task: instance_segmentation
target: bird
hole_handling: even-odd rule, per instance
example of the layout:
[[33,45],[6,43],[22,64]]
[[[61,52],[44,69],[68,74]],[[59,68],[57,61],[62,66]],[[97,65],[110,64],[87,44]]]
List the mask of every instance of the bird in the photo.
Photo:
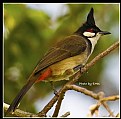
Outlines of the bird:
[[34,84],[42,81],[49,82],[54,82],[63,80],[67,80],[77,72],[83,67],[84,67],[93,51],[94,51],[95,46],[100,38],[100,37],[104,35],[111,34],[111,33],[107,31],[103,31],[98,28],[95,23],[94,14],[94,10],[95,9],[91,8],[87,16],[86,22],[85,22],[72,34],[59,41],[52,46],[45,54],[35,67],[28,79],[26,83],[23,87],[19,92],[10,105],[6,112],[6,114],[11,113],[13,113],[18,106],[23,97],[27,92],[33,85]]

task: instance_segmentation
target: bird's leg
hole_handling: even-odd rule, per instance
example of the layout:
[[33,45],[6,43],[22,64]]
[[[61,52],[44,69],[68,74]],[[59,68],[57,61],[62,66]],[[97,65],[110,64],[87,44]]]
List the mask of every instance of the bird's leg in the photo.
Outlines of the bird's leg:
[[59,96],[57,91],[56,90],[54,86],[54,83],[51,81],[50,83],[55,95],[58,96]]
[[81,68],[83,68],[85,66],[81,64],[79,65],[73,68],[75,69],[72,70],[76,71],[80,70],[80,74],[81,72]]
[[83,64],[80,68],[80,73],[82,73],[82,69],[84,66]]

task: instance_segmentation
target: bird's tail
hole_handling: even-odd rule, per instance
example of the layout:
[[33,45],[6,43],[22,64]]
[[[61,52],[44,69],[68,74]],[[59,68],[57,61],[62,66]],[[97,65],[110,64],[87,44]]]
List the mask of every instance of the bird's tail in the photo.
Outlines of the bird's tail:
[[5,114],[6,115],[11,112],[15,112],[14,111],[17,107],[19,103],[23,97],[32,86],[35,82],[36,80],[36,79],[37,78],[33,77],[35,79],[30,80],[27,81],[27,82],[19,92],[18,94],[13,101],[9,107]]

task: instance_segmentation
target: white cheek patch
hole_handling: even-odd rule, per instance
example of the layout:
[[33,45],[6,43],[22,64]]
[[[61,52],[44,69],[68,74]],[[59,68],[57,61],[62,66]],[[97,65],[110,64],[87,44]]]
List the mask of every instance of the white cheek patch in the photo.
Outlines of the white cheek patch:
[[88,37],[92,37],[95,36],[95,33],[88,32],[84,32],[83,35]]

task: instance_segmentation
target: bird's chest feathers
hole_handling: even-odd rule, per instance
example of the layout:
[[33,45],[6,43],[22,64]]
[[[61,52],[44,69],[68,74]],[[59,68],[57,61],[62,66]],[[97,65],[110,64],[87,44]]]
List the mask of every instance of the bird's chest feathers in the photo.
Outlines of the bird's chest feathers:
[[98,33],[95,37],[89,38],[88,37],[88,41],[89,39],[92,45],[91,54],[93,52],[94,48],[97,43],[97,42],[99,39],[101,35],[99,34]]

